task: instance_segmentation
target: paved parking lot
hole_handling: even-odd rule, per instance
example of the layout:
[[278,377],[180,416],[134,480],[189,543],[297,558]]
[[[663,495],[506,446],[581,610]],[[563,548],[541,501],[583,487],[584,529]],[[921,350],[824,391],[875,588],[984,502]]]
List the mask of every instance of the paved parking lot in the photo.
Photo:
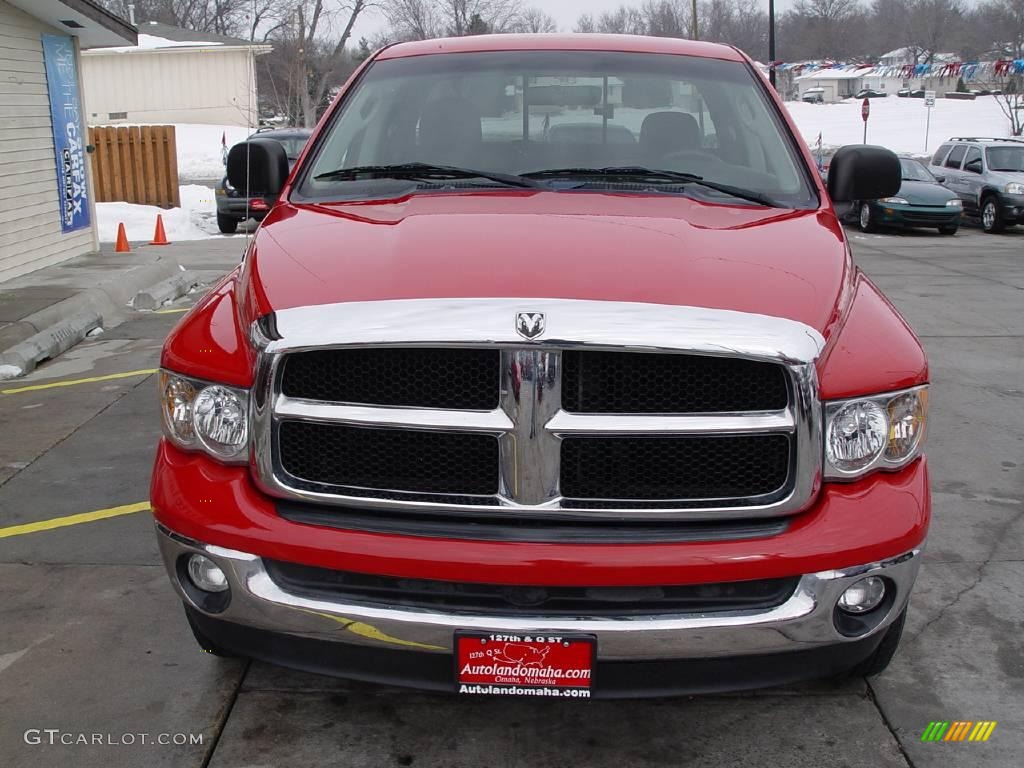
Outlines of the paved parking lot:
[[[922,336],[933,362],[930,449],[936,516],[901,650],[889,671],[874,679],[729,696],[626,702],[464,700],[354,684],[203,654],[195,644],[159,560],[146,501],[152,451],[159,431],[153,379],[161,341],[189,301],[160,314],[148,313],[75,348],[27,377],[0,386],[0,766],[467,766],[799,766],[1019,766],[1024,747],[1024,318],[1024,227],[995,238],[967,228],[954,238],[925,233],[868,236],[851,232],[857,262],[877,281]],[[999,721],[987,743],[921,743],[922,730],[933,720]],[[240,241],[216,240],[204,245],[225,270],[236,257]],[[93,512],[78,524],[50,528],[41,522]]]

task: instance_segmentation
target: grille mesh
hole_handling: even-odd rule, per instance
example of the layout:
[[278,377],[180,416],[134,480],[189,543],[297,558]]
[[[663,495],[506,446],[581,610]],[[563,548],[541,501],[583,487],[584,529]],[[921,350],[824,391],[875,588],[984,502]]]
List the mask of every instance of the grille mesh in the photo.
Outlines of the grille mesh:
[[354,486],[424,493],[451,493],[471,495],[486,495],[497,493],[498,461],[497,439],[488,435],[373,429],[306,422],[289,421],[280,424],[278,440],[281,465],[293,477],[309,482],[332,486]]
[[689,355],[609,352],[567,352],[563,356],[563,406],[567,411],[585,413],[687,413],[774,410],[786,408],[788,397],[784,368],[776,364],[738,359]]
[[500,352],[495,349],[462,349],[378,348],[347,350],[321,350],[291,354],[285,361],[281,391],[289,397],[322,401],[448,409],[489,410],[498,407]]
[[563,440],[561,454],[561,492],[567,497],[579,499],[593,498],[653,500],[751,497],[777,492],[786,485],[790,461],[790,440],[784,435],[758,435],[754,436],[573,438]]

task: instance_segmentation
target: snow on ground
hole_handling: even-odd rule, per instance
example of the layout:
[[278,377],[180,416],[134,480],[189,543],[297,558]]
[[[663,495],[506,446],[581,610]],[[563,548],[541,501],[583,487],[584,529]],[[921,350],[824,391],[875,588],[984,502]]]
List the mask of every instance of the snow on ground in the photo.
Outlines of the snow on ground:
[[[978,97],[975,101],[937,99],[932,110],[928,146],[925,150],[925,138],[927,111],[923,99],[889,97],[870,100],[867,142],[884,146],[897,152],[921,155],[934,152],[942,142],[954,136],[982,136],[1003,137],[1008,135],[1009,125],[994,96]],[[825,148],[863,142],[863,126],[860,100],[851,99],[835,104],[811,104],[800,102],[787,102],[786,107],[794,119],[805,141],[813,148],[820,131]]]
[[225,171],[223,159],[222,136],[226,136],[226,144],[228,149],[236,143],[243,141],[256,130],[245,127],[192,124],[176,124],[175,129],[179,178],[186,181],[201,179],[221,179]]
[[180,187],[181,207],[170,209],[120,202],[96,203],[98,231],[100,242],[116,242],[118,223],[124,223],[129,241],[139,241],[148,242],[153,239],[157,214],[162,215],[165,231],[169,241],[197,240],[215,236],[221,237],[216,222],[216,206],[213,189],[202,185],[185,185]]

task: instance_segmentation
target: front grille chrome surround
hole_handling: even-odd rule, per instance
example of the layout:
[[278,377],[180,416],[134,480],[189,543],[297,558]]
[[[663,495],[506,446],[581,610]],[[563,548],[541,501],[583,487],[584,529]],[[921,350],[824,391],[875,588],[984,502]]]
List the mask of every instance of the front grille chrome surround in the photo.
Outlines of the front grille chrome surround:
[[[478,516],[658,520],[744,519],[790,515],[806,506],[821,487],[821,411],[814,363],[825,343],[816,330],[793,320],[721,310],[631,303],[543,299],[441,299],[362,302],[294,308],[277,312],[254,323],[250,335],[260,354],[251,403],[254,436],[251,462],[255,481],[268,494],[312,503]],[[790,474],[784,487],[756,497],[649,503],[629,500],[563,498],[559,486],[563,438],[718,436],[786,435],[792,443]],[[498,443],[498,492],[492,496],[409,493],[401,489],[322,489],[303,482],[285,472],[277,455],[275,433],[281,422],[294,420],[367,428],[472,433],[495,436]],[[776,363],[785,367],[789,402],[785,408],[769,411],[684,414],[569,413],[561,407],[561,363],[566,350],[703,355]],[[383,347],[498,348],[502,359],[499,406],[492,410],[433,409],[322,402],[288,397],[281,392],[280,369],[288,353],[323,349],[349,349]],[[516,334],[515,317],[522,311],[546,313],[547,327],[542,337],[529,342]]]

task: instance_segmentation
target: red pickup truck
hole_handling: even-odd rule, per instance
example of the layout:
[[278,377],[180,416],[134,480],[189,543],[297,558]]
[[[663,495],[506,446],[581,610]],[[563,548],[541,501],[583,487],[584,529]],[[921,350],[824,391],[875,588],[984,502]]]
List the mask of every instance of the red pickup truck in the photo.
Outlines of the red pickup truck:
[[293,170],[278,143],[256,138],[231,149],[230,184],[272,205],[241,263],[186,315],[165,342],[159,383],[163,425],[150,492],[163,559],[202,649],[352,678],[445,691],[587,698],[721,691],[883,670],[898,644],[930,519],[928,472],[923,452],[929,372],[921,344],[900,315],[856,265],[831,201],[886,198],[900,186],[900,162],[886,149],[860,145],[839,150],[824,185],[784,106],[748,57],[731,47],[683,40],[576,35],[489,36],[399,44],[378,52],[355,74],[322,120]]

